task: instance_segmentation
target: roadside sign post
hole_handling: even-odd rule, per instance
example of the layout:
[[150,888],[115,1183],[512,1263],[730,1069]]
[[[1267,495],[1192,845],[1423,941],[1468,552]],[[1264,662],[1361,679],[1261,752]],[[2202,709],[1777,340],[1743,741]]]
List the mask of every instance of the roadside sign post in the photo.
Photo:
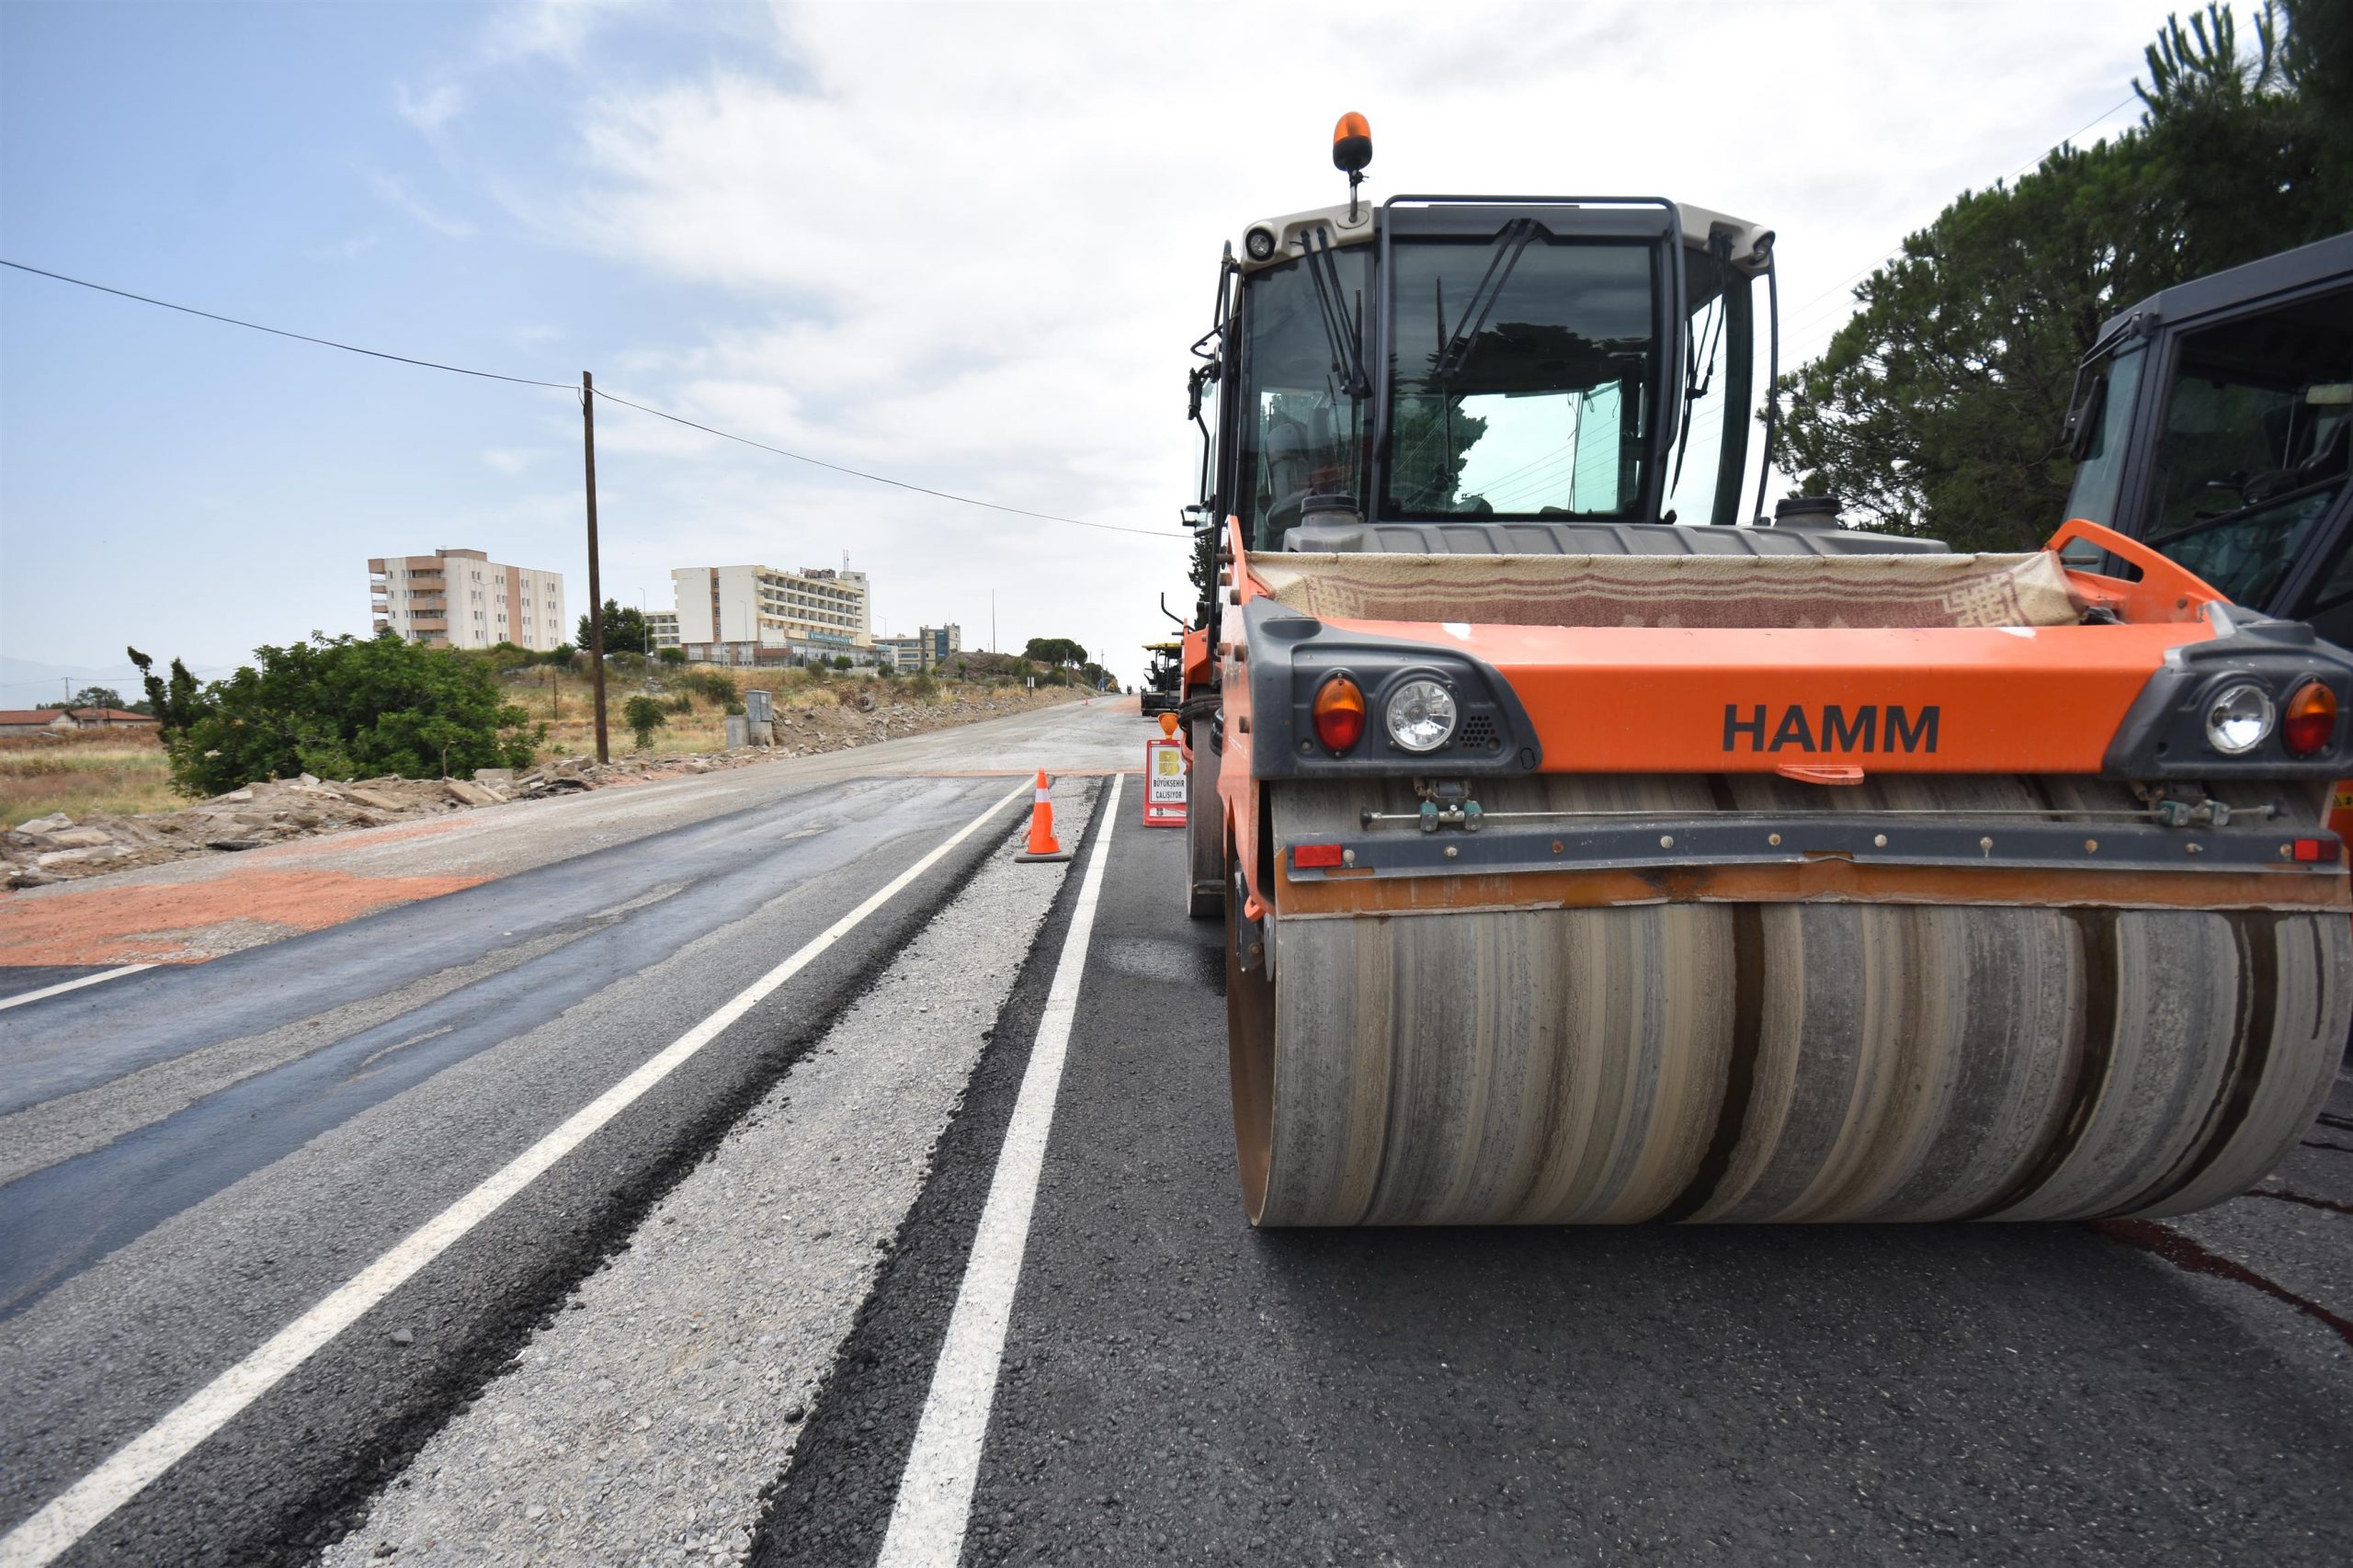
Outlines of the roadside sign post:
[[1182,744],[1176,737],[1176,715],[1165,713],[1160,716],[1163,736],[1146,743],[1145,786],[1142,795],[1142,822],[1145,826],[1184,827],[1187,821],[1188,762]]

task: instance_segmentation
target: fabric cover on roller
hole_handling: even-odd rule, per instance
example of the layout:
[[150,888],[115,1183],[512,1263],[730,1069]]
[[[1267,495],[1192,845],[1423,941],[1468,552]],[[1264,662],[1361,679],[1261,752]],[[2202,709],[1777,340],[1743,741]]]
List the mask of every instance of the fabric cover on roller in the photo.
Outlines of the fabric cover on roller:
[[1267,553],[1250,556],[1249,570],[1279,601],[1316,619],[1533,625],[1716,629],[2040,627],[2076,624],[2081,614],[2055,555],[2045,551],[2022,554],[1902,554],[1808,557]]

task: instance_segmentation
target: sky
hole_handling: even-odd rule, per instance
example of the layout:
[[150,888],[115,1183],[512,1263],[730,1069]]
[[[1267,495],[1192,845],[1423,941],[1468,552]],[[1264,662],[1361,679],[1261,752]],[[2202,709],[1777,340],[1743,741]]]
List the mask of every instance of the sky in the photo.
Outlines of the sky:
[[[0,257],[294,331],[528,380],[578,381],[780,448],[1011,506],[1159,534],[1039,522],[853,479],[599,403],[597,433],[603,581],[609,597],[666,608],[678,565],[853,566],[871,574],[878,631],[958,621],[969,647],[1074,637],[1130,681],[1169,603],[1189,601],[1177,508],[1194,498],[1199,448],[1184,415],[1188,346],[1209,326],[1220,250],[1254,219],[1344,199],[1328,138],[1342,111],[1364,112],[1375,133],[1367,192],[1659,193],[1775,229],[1788,366],[1819,347],[1851,308],[1850,286],[1961,191],[2014,175],[2054,144],[2133,123],[2131,82],[2165,4],[1084,5],[0,3]],[[563,574],[573,612],[587,605],[577,393],[444,373],[290,342],[0,269],[0,707],[56,699],[67,676],[127,677],[126,644],[221,674],[262,644],[369,629],[367,558],[458,547]]]

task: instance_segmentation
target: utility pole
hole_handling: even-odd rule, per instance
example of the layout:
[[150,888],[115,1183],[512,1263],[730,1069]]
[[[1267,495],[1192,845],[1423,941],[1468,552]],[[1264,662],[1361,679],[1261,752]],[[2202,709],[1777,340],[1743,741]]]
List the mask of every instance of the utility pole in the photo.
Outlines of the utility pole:
[[593,376],[584,369],[582,380],[585,479],[588,583],[590,597],[590,633],[597,754],[599,764],[609,763],[601,586],[598,544],[593,410],[594,403]]

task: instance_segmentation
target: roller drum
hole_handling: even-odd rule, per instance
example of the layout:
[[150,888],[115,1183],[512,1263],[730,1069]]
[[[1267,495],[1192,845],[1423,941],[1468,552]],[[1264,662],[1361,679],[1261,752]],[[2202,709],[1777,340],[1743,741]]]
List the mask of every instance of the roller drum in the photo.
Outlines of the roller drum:
[[[1229,971],[1236,1128],[1246,1206],[1258,1225],[1446,1224],[2056,1220],[2180,1213],[2244,1191],[2291,1147],[2325,1099],[2353,1009],[2353,930],[2342,914],[1870,903],[1667,903],[1276,918],[1266,967]],[[1705,780],[1524,781],[1516,805],[1641,801],[1680,813],[1710,801]],[[2051,800],[2049,781],[1922,778],[1873,787],[1881,805],[2001,806]],[[1338,786],[1269,790],[1278,840],[1330,831],[1365,804],[1396,810],[1395,800]],[[1827,792],[1767,779],[1729,784],[1741,809],[1805,809]]]

